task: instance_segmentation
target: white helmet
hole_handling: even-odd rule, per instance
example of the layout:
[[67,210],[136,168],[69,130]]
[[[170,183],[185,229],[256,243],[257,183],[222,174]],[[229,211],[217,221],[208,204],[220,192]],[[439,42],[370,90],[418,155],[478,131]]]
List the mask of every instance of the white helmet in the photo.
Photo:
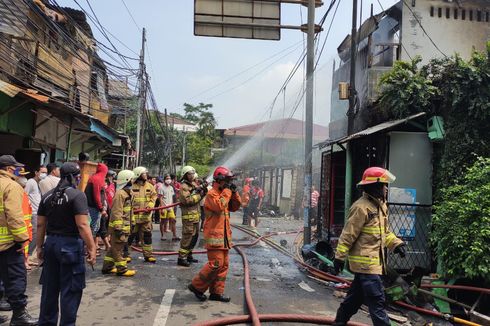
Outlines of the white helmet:
[[143,174],[148,172],[146,168],[141,166],[137,167],[133,169],[134,177],[136,179],[138,178]]
[[116,181],[116,186],[117,190],[123,189],[125,185],[132,181],[133,177],[134,179],[134,175],[133,171],[129,170],[123,170],[118,173]]
[[182,177],[183,179],[187,173],[196,173],[195,169],[191,166],[184,166],[182,169],[181,173]]

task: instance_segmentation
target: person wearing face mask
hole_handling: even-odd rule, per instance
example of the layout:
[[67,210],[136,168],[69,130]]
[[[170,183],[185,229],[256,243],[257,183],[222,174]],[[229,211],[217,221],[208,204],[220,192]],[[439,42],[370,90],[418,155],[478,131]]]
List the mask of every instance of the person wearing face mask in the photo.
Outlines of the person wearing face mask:
[[[80,169],[77,163],[67,162],[60,169],[61,179],[58,185],[42,197],[38,210],[37,254],[39,261],[44,263],[40,281],[42,287],[39,322],[42,325],[57,325],[60,312],[60,325],[76,325],[77,313],[85,286],[85,258],[92,268],[96,261],[96,249],[89,223],[87,198],[84,193],[77,189],[80,182]],[[86,246],[87,255],[85,255],[84,242]]]
[[47,164],[47,176],[39,181],[39,188],[41,192],[41,195],[43,195],[57,186],[60,180],[60,169],[57,163],[51,163]]
[[[177,236],[176,229],[176,218],[175,213],[173,208],[169,208],[160,210],[160,224],[161,240],[165,240],[164,234],[165,235],[167,223],[173,235],[172,241],[178,241],[181,239]],[[172,205],[174,202],[175,191],[172,185],[172,182],[170,174],[166,174],[164,177],[164,184],[158,189],[158,193],[160,200],[161,206],[165,206]]]
[[[32,209],[32,216],[31,221],[33,232],[33,239],[36,239],[37,229],[37,212],[39,204],[41,200],[41,192],[39,186],[40,181],[47,177],[47,170],[45,166],[41,165],[35,169],[34,173],[34,177],[28,180],[25,187],[25,192],[27,193]],[[29,248],[29,252],[30,254],[34,251],[35,247],[36,241],[31,241]]]
[[[32,208],[27,194],[24,189],[27,183],[27,179],[26,177],[29,173],[23,168],[17,168],[13,175],[18,177],[17,181],[21,186],[24,190],[22,204],[22,212],[24,217],[24,221],[28,231],[29,235],[29,245],[33,239],[32,213]],[[24,247],[24,259],[26,270],[31,270],[31,267],[29,263],[28,256],[28,252],[29,246]]]
[[24,249],[28,244],[29,237],[28,230],[25,224],[22,207],[24,192],[22,188],[17,181],[17,177],[13,174],[17,169],[23,167],[24,165],[16,161],[14,157],[10,155],[0,156],[0,269],[0,278],[3,282],[7,299],[13,311],[10,325],[37,325],[37,320],[31,317],[26,308],[27,304],[26,287],[26,267],[24,261]]
[[204,241],[207,251],[208,261],[194,278],[187,288],[201,301],[207,300],[207,296],[204,294],[208,289],[210,293],[209,300],[224,302],[228,302],[232,299],[224,295],[225,282],[229,266],[229,251],[232,246],[232,235],[230,223],[230,212],[235,212],[241,207],[241,198],[237,191],[237,187],[232,183],[234,175],[228,168],[221,166],[215,169],[213,176],[214,182],[212,187],[207,194],[204,205],[206,217],[204,224]]

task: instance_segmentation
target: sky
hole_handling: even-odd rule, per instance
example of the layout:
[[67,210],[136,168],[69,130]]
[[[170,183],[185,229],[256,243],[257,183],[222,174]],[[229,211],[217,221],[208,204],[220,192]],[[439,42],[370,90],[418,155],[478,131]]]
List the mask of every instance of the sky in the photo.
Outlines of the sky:
[[[87,1],[89,1],[101,24],[125,45],[113,39],[114,44],[120,52],[131,57],[136,57],[141,47],[141,28],[145,27],[147,31],[146,65],[159,110],[166,109],[170,112],[183,113],[183,103],[211,103],[220,128],[228,128],[274,119],[292,116],[304,120],[304,101],[294,110],[304,80],[305,66],[301,67],[287,86],[285,92],[280,93],[270,114],[271,104],[306,45],[306,34],[297,30],[282,30],[280,41],[253,40],[194,36],[193,20],[194,0],[56,0],[60,5],[80,9],[79,4],[89,12]],[[322,54],[319,59],[315,75],[314,108],[314,123],[328,126],[330,114],[330,98],[333,60],[337,58],[336,48],[351,31],[352,0],[336,0],[340,2]],[[299,25],[306,23],[307,7],[295,4],[281,4],[281,25]],[[398,1],[394,0],[378,0],[371,2],[359,0],[363,20],[367,18],[373,2],[374,14],[381,11],[380,3],[386,9]],[[327,17],[319,40],[320,48],[323,43],[336,6]],[[326,3],[316,10],[316,23],[325,14],[330,0],[322,0]],[[107,44],[100,32],[91,24],[96,38]],[[138,65],[137,61],[130,61],[135,69]]]

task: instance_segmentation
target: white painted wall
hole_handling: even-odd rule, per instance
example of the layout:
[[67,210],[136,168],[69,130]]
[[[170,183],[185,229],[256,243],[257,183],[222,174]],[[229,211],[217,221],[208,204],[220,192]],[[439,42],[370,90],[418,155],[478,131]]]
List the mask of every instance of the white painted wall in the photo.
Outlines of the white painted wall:
[[[485,50],[486,43],[490,38],[490,22],[486,22],[486,13],[490,11],[490,1],[475,0],[461,1],[461,8],[455,1],[451,2],[440,0],[405,0],[406,5],[403,5],[402,16],[401,41],[404,45],[408,53],[402,50],[402,60],[409,60],[409,55],[412,57],[418,55],[422,56],[423,64],[427,63],[430,59],[443,56],[431,42],[427,35],[428,34],[434,42],[445,54],[449,56],[455,53],[459,53],[463,58],[470,58],[473,48],[481,51]],[[477,22],[477,10],[482,10],[482,21]],[[416,15],[427,33],[425,34],[420,25],[414,17],[414,13]],[[466,15],[465,20],[462,20],[462,9],[466,10]],[[446,8],[450,9],[450,18],[446,18]],[[470,21],[469,9],[473,11],[473,21]],[[442,16],[438,18],[438,8],[442,8]],[[458,9],[458,18],[454,19],[454,10]],[[434,7],[434,17],[430,15],[431,7]],[[411,5],[415,2],[415,6]]]

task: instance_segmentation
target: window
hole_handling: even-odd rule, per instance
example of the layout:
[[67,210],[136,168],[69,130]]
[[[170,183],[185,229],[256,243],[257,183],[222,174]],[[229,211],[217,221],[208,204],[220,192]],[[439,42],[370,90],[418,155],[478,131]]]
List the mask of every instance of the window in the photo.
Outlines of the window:
[[469,20],[472,21],[473,21],[473,10],[469,10]]
[[465,20],[466,18],[466,10],[464,9],[462,9],[461,16],[462,20]]
[[430,16],[433,17],[434,15],[434,8],[432,5],[430,8]]
[[438,17],[441,18],[442,16],[442,8],[438,8]]
[[446,18],[449,19],[450,17],[450,8],[446,8]]
[[477,10],[477,21],[480,22],[482,21],[482,12],[481,10]]
[[454,19],[458,19],[458,10],[456,7],[454,10]]
[[486,12],[486,22],[490,22],[490,13],[488,12]]

